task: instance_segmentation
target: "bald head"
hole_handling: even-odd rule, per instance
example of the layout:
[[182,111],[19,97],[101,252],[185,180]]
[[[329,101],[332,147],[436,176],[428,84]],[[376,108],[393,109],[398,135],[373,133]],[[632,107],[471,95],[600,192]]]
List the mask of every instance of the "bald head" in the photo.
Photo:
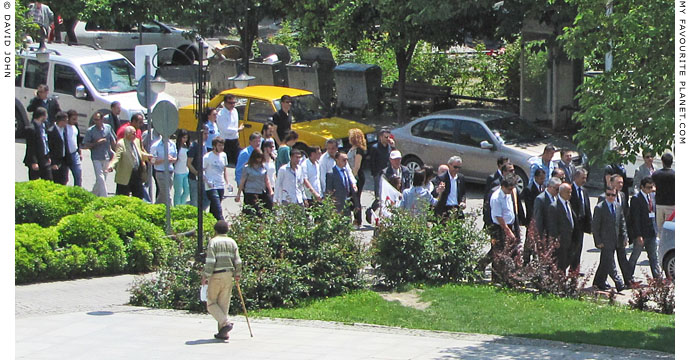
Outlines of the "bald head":
[[571,197],[571,193],[572,189],[570,184],[566,183],[562,183],[559,187],[559,196],[565,200],[568,201]]

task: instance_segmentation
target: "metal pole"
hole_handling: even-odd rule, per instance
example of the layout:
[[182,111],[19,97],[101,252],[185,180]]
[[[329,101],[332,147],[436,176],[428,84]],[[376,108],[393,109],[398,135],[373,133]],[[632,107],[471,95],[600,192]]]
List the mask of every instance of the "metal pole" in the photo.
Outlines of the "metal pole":
[[169,178],[170,174],[169,165],[170,165],[169,158],[169,152],[168,150],[169,140],[168,136],[163,136],[162,138],[164,149],[164,181],[163,181],[165,201],[166,213],[166,234],[171,234],[171,221],[170,206],[171,208],[170,199],[170,189]]
[[[147,55],[145,58],[145,79],[146,83],[145,90],[145,95],[147,107],[147,112],[146,116],[147,120],[147,126],[148,140],[147,145],[145,148],[148,153],[152,152],[151,151],[151,145],[153,136],[152,131],[151,110],[150,105],[150,99],[151,87],[150,80],[151,76],[150,71],[151,58]],[[153,197],[153,166],[149,166],[148,169],[147,180],[148,178],[148,194],[153,204]]]
[[204,105],[204,71],[203,66],[204,56],[203,45],[201,37],[197,37],[199,53],[198,64],[198,73],[196,94],[197,118],[198,150],[196,154],[197,172],[197,196],[197,222],[197,261],[203,261],[202,255],[203,249],[203,197],[204,193],[203,160],[202,153],[205,148],[203,137],[203,127],[202,122],[204,111],[203,107]]

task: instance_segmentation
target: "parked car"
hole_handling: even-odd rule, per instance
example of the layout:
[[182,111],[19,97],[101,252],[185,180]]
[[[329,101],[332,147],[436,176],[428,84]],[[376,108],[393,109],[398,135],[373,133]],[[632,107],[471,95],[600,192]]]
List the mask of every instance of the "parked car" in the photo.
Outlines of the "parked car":
[[[29,126],[31,118],[25,109],[35,95],[35,91],[40,84],[48,85],[51,96],[57,97],[62,110],[75,109],[79,116],[79,127],[82,132],[86,131],[93,114],[98,111],[104,114],[109,113],[110,105],[113,101],[120,101],[122,110],[120,119],[129,119],[133,113],[145,113],[145,108],[141,106],[137,100],[135,70],[132,64],[119,53],[82,46],[62,44],[46,44],[50,54],[48,62],[42,63],[37,60],[35,55],[38,45],[34,44],[19,53],[19,60],[22,65],[22,72],[15,78],[15,134],[20,135],[25,126]],[[158,97],[158,101],[167,100],[177,105],[176,100],[163,92]]]
[[[527,184],[529,173],[530,163],[543,153],[544,147],[550,143],[559,148],[576,149],[575,145],[567,140],[548,135],[513,113],[498,110],[486,109],[459,108],[436,112],[420,118],[392,131],[398,149],[403,153],[403,163],[411,170],[418,170],[424,165],[430,165],[435,168],[441,164],[445,164],[452,155],[460,155],[463,160],[462,173],[468,181],[483,184],[488,176],[496,172],[496,160],[501,156],[507,156],[515,166],[516,173],[519,177],[519,192]],[[575,151],[573,155],[573,165],[580,167],[586,164],[586,157],[583,153]],[[552,161],[560,161],[560,153],[556,152]]]
[[[180,49],[192,62],[199,59],[199,48],[193,37],[186,35],[184,30],[154,20],[150,22],[142,24],[142,33],[143,41],[139,40],[140,34],[138,25],[117,26],[113,24],[100,24],[92,21],[88,22],[77,21],[74,31],[79,43],[93,45],[108,50],[120,52],[132,62],[134,62],[134,46],[145,44],[157,44],[159,49],[169,47]],[[189,61],[182,55],[175,51],[163,51],[157,56],[160,64],[170,63],[180,65],[188,65]],[[203,42],[204,48],[208,48],[207,44]]]
[[675,281],[675,210],[664,223],[659,238],[659,243],[658,254],[662,262],[662,266],[667,278]]
[[[249,135],[255,131],[260,132],[264,123],[272,120],[272,116],[280,107],[280,97],[288,94],[293,100],[292,110],[293,118],[292,130],[296,131],[299,135],[299,139],[295,147],[303,150],[308,146],[318,146],[324,149],[326,140],[332,138],[337,139],[339,148],[344,149],[349,149],[348,131],[352,128],[359,128],[365,135],[368,143],[374,143],[377,139],[375,129],[370,126],[342,118],[332,116],[320,99],[310,91],[284,87],[258,85],[260,86],[250,86],[243,89],[236,88],[223,91],[214,97],[207,103],[206,107],[221,107],[223,99],[226,94],[232,94],[236,96],[237,102],[236,107],[240,121],[244,126],[244,130],[240,132],[240,146],[245,147],[249,144]],[[179,109],[179,127],[192,131],[196,131],[197,124],[193,104]]]

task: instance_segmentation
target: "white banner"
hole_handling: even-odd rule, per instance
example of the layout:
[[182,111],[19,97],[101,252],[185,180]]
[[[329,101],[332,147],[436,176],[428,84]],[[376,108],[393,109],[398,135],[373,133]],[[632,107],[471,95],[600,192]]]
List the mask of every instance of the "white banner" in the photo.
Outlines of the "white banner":
[[380,205],[380,217],[390,217],[391,213],[389,209],[399,206],[402,200],[402,194],[395,189],[383,176],[381,176],[380,193],[381,204]]

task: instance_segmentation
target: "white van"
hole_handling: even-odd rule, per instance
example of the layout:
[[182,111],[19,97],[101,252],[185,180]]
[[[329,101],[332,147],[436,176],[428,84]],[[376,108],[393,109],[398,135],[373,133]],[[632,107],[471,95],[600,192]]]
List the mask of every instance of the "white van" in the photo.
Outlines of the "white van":
[[[40,84],[48,84],[50,91],[49,96],[56,96],[62,111],[73,109],[79,113],[79,127],[83,134],[87,129],[93,114],[98,111],[108,115],[111,102],[120,101],[122,111],[118,118],[128,121],[133,113],[145,113],[146,109],[138,103],[136,88],[135,67],[119,53],[97,49],[82,45],[46,44],[51,53],[48,62],[42,63],[37,60],[34,53],[38,49],[38,44],[32,44],[29,49],[21,52],[20,56],[23,63],[22,73],[17,76],[15,82],[15,132],[19,135],[25,126],[30,125],[31,116],[25,109],[35,95],[35,91]],[[158,101],[167,100],[178,106],[175,99],[166,94],[158,94]]]

